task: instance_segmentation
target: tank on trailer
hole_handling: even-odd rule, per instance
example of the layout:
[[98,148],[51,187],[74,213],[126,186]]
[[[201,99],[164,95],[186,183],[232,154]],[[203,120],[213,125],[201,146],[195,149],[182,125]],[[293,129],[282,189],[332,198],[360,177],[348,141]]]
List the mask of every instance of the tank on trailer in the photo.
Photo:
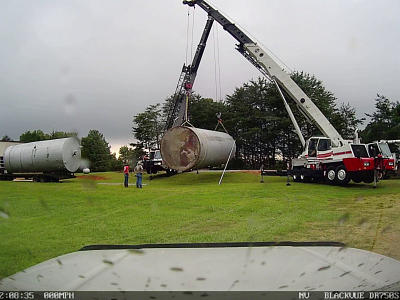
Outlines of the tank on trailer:
[[184,171],[196,168],[198,169],[211,166],[217,166],[226,163],[231,152],[235,153],[236,148],[234,139],[228,134],[221,132],[183,126],[178,126],[170,129],[165,133],[161,141],[161,153],[164,163],[171,169],[179,171]]
[[79,140],[75,137],[68,138],[41,141],[11,146],[6,149],[4,157],[5,167],[8,174],[21,174],[21,176],[35,174],[50,175],[56,179],[71,177],[71,173],[75,172],[79,169],[81,162],[81,152]]

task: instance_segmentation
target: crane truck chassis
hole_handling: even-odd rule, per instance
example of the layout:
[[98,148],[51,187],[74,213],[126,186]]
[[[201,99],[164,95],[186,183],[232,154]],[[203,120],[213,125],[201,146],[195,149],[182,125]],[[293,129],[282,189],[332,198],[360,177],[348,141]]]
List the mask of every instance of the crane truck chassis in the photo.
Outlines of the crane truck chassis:
[[[302,145],[305,150],[299,157],[292,160],[290,173],[295,181],[307,182],[317,180],[324,180],[332,184],[346,185],[349,181],[370,183],[376,180],[386,172],[395,169],[395,161],[392,156],[384,154],[379,144],[373,146],[361,144],[357,136],[353,141],[343,139],[342,137],[320,110],[296,83],[292,79],[288,73],[259,45],[250,37],[221,13],[204,0],[189,0],[182,3],[193,7],[197,5],[208,14],[208,18],[216,21],[238,42],[236,49],[272,83],[276,86]],[[299,110],[309,122],[314,124],[322,133],[323,137],[311,137],[306,142],[292,111],[286,100],[286,97],[292,98]]]
[[300,157],[292,160],[292,165],[291,174],[294,181],[298,182],[302,181],[307,182],[324,180],[331,184],[346,185],[351,180],[357,183],[363,182],[371,184],[374,180],[383,178],[386,172],[390,171],[395,169],[395,159],[388,153],[381,150],[386,144],[372,143],[367,145],[363,144],[359,144],[349,143],[342,146],[333,148],[330,139],[322,137],[313,137],[307,141],[306,149]]

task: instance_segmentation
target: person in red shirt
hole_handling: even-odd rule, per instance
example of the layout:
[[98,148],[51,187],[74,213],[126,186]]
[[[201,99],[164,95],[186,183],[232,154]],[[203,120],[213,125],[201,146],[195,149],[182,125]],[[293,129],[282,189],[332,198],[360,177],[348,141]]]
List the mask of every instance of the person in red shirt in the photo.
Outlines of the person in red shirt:
[[127,189],[128,186],[129,174],[129,167],[128,163],[125,163],[123,173],[124,171],[124,185]]

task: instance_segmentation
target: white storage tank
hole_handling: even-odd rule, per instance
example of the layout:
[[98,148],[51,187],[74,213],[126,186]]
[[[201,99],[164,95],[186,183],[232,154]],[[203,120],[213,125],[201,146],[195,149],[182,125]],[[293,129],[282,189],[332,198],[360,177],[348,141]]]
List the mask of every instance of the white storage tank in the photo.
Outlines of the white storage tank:
[[221,132],[202,129],[192,127],[178,126],[170,129],[165,133],[161,141],[161,153],[164,163],[171,169],[180,171],[184,171],[195,168],[198,169],[211,166],[217,166],[226,163],[232,150],[232,157],[235,153],[236,148],[234,139],[228,134]]
[[40,141],[11,146],[6,149],[4,157],[5,167],[8,173],[27,173],[50,172],[60,172],[64,171],[73,173],[77,171],[81,162],[81,152],[79,140],[75,137],[71,137],[69,138],[58,139],[52,140]]

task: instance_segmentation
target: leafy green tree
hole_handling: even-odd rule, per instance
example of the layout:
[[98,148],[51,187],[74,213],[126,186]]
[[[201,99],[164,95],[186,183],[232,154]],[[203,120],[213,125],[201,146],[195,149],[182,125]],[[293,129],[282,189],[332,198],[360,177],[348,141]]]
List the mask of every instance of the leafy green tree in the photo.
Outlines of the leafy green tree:
[[11,141],[11,139],[8,135],[4,135],[1,140],[1,141],[6,142]]
[[[344,138],[353,138],[354,132],[358,125],[362,123],[363,120],[356,117],[355,109],[350,106],[350,104],[342,104],[338,107],[338,100],[331,91],[326,90],[321,80],[318,79],[313,75],[308,74],[304,72],[294,72],[291,76],[292,78],[309,97],[342,136]],[[306,139],[314,135],[321,135],[321,133],[317,127],[311,121],[311,124],[307,122],[303,116],[299,113],[298,109],[294,108],[293,110],[298,119]],[[295,107],[293,103],[290,104]]]
[[110,147],[108,143],[105,139],[102,133],[97,130],[90,130],[87,137],[83,137],[81,141],[82,151],[82,157],[88,159],[91,163],[90,167],[92,171],[106,171],[111,169],[112,157],[110,151]]
[[55,131],[53,130],[49,135],[49,139],[57,139],[71,137],[77,137],[77,132],[71,132]]
[[116,153],[112,153],[111,156],[110,164],[110,168],[108,169],[115,171],[121,171],[123,168],[123,161],[116,157]]
[[355,108],[351,107],[349,103],[346,104],[342,103],[336,112],[331,117],[331,121],[334,125],[336,129],[341,135],[345,139],[353,139],[355,134],[356,129],[366,120],[363,118],[357,118]]
[[48,140],[55,139],[77,136],[77,132],[73,132],[53,131],[52,132],[48,134],[43,132],[42,130],[34,130],[30,131],[27,131],[20,135],[20,141],[23,142],[32,142],[44,140]]
[[41,130],[33,130],[31,131],[27,131],[20,135],[20,141],[23,142],[33,142],[38,141],[50,139],[48,138],[50,137]]
[[164,124],[163,130],[165,130],[167,125],[167,121],[169,114],[173,109],[176,99],[179,99],[180,96],[178,95],[171,95],[165,99],[161,106],[161,115],[162,121]]
[[144,149],[143,143],[139,143],[141,142],[137,143],[132,143],[129,145],[133,147],[133,158],[132,165],[136,164],[136,162],[142,159],[142,158],[146,153]]
[[132,129],[135,138],[143,144],[145,148],[150,148],[154,147],[159,148],[161,136],[163,131],[162,111],[159,104],[148,106],[145,111],[134,116]]
[[[210,98],[204,98],[197,94],[193,92],[189,99],[188,114],[189,121],[193,126],[206,129],[215,129],[218,120],[216,116],[217,113],[222,113],[222,117],[224,117],[227,110],[227,108],[224,102],[217,102]],[[162,121],[164,124],[167,120],[168,114],[172,108],[174,104],[175,99],[180,97],[169,96],[171,97],[166,98],[162,105]]]
[[124,163],[128,163],[131,165],[133,162],[135,158],[135,151],[133,148],[126,146],[121,146],[119,150],[119,160],[120,160]]
[[251,81],[236,89],[232,95],[227,96],[226,103],[228,107],[228,112],[226,117],[225,124],[229,132],[235,139],[237,143],[237,153],[236,157],[242,159],[246,166],[252,168],[257,168],[263,163],[267,165],[274,165],[277,148],[277,141],[280,136],[280,131],[279,127],[282,120],[281,111],[276,108],[283,105],[281,101],[270,84],[263,78],[259,78],[255,81]]
[[196,127],[212,130],[216,129],[217,121],[218,121],[217,114],[221,113],[223,118],[226,116],[227,108],[224,102],[216,102],[209,98],[203,98],[199,95],[193,94],[190,99],[189,106],[189,120],[192,125]]
[[367,143],[380,140],[400,139],[400,103],[392,101],[386,97],[378,94],[376,100],[375,107],[375,111],[371,114],[365,114],[371,118],[365,129],[361,132],[362,141]]

